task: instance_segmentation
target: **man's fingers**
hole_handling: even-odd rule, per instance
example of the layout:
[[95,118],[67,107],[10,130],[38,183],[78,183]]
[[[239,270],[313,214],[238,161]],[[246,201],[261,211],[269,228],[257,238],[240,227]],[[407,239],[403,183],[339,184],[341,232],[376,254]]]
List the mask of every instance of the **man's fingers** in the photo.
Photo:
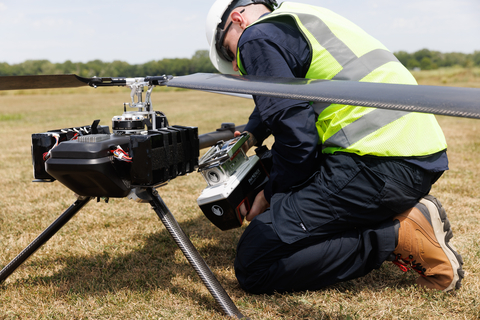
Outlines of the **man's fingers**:
[[247,221],[251,221],[254,217],[264,212],[270,205],[266,200],[264,195],[264,191],[262,189],[256,196],[251,209],[247,215],[246,218]]
[[246,216],[248,212],[246,208],[245,202],[243,202],[240,207],[239,209],[242,216]]

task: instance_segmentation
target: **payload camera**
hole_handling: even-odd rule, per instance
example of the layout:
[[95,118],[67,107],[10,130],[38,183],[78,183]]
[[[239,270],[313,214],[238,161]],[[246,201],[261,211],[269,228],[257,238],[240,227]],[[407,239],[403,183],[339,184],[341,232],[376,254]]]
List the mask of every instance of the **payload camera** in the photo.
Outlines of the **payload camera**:
[[243,224],[244,218],[241,211],[242,205],[246,211],[250,210],[256,195],[263,189],[268,180],[268,174],[270,166],[271,157],[267,148],[258,148],[257,154],[249,157],[246,155],[242,147],[249,137],[249,133],[244,133],[228,141],[220,141],[215,145],[200,159],[198,171],[202,174],[208,185],[202,192],[197,201],[197,202],[204,214],[211,222],[222,230],[226,230],[239,227]]

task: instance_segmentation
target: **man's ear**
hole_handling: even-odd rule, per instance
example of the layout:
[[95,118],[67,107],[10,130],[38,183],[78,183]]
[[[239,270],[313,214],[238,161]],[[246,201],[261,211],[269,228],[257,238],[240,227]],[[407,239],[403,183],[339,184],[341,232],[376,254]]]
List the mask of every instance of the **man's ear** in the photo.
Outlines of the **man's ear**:
[[243,29],[245,29],[248,25],[248,23],[246,17],[240,13],[236,11],[232,12],[230,17],[233,22],[237,24]]

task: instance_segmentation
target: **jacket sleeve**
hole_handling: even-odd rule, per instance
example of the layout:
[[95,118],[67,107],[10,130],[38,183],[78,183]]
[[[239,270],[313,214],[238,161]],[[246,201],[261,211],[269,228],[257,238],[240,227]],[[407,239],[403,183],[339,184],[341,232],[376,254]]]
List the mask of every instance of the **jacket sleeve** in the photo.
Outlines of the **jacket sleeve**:
[[[315,114],[308,102],[303,101],[256,96],[254,98],[256,106],[250,117],[246,130],[252,132],[259,141],[263,141],[269,131],[275,136],[275,142],[272,147],[273,163],[269,181],[264,190],[266,199],[270,202],[271,197],[274,193],[286,192],[293,186],[300,184],[312,175],[316,168],[318,134],[315,127],[316,118]],[[253,36],[247,37],[248,41],[240,41],[240,58],[244,67],[249,75],[284,77],[295,77],[300,72],[304,72],[305,66],[301,65],[303,61],[267,36],[263,37],[257,33]]]

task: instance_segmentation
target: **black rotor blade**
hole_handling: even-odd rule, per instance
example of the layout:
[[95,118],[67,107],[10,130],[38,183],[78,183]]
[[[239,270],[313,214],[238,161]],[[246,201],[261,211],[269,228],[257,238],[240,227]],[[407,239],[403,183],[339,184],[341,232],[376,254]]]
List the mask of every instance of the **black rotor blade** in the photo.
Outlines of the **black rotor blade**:
[[190,75],[175,77],[168,82],[167,86],[208,91],[221,91],[275,97],[299,100],[361,106],[416,112],[430,113],[442,115],[471,118],[480,118],[480,89],[469,88],[415,85],[388,84],[335,80],[337,81],[293,78],[279,78],[198,73]]
[[58,88],[65,88],[87,86],[92,79],[81,77],[73,74],[59,75],[33,75],[11,76],[0,76],[0,90],[10,90],[33,89]]

